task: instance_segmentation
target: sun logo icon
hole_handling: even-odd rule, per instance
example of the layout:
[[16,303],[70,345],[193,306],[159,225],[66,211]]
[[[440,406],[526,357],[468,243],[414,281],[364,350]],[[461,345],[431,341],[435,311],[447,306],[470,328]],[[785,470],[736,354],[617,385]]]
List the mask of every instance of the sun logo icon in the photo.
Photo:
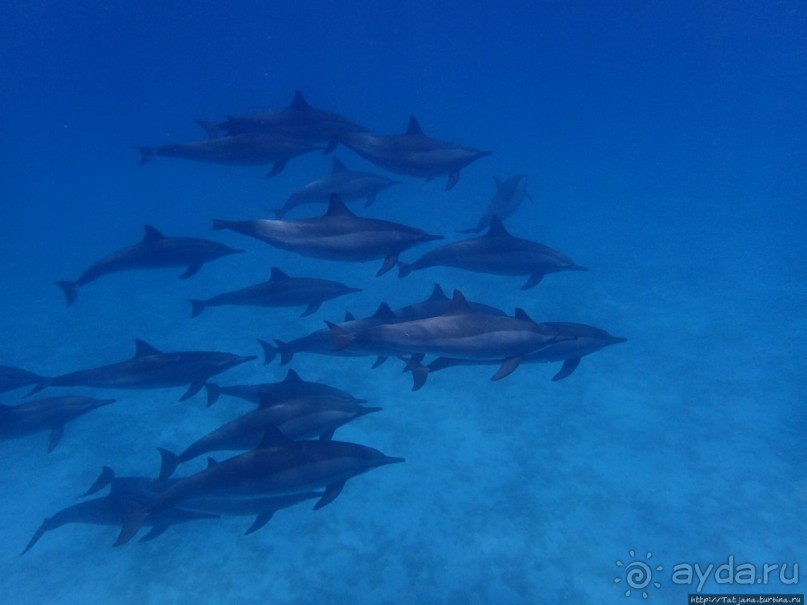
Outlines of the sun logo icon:
[[[647,599],[649,595],[645,589],[651,585],[657,589],[661,588],[661,583],[657,581],[653,581],[653,571],[659,572],[663,571],[663,565],[657,565],[652,569],[650,561],[653,556],[651,552],[647,552],[645,556],[645,560],[636,560],[636,550],[629,550],[628,553],[632,560],[624,564],[620,559],[616,561],[617,568],[624,568],[624,581],[628,587],[624,594],[626,597],[630,597],[633,591],[641,591],[642,598]],[[614,579],[614,583],[618,584],[623,581],[623,577],[617,575]]]

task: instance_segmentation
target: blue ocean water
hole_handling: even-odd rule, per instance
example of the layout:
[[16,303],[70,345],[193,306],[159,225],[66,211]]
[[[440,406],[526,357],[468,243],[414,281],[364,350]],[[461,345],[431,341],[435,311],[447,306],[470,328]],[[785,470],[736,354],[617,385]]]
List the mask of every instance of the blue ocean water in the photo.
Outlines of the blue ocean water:
[[[684,603],[689,592],[803,593],[806,549],[805,396],[807,156],[807,10],[802,2],[478,2],[442,7],[429,2],[292,3],[4,2],[0,28],[1,235],[3,363],[51,376],[127,358],[139,337],[164,350],[217,350],[259,355],[257,338],[290,340],[350,312],[367,316],[383,300],[396,307],[426,298],[435,282],[511,311],[520,306],[536,319],[594,324],[629,341],[585,358],[572,377],[552,383],[557,364],[523,366],[504,381],[490,382],[491,368],[455,368],[436,374],[416,393],[396,362],[371,370],[369,360],[298,354],[291,365],[305,378],[345,388],[385,410],[344,427],[337,435],[407,460],[352,479],[336,502],[314,513],[307,504],[279,512],[266,528],[246,537],[243,517],[180,525],[153,542],[111,548],[118,529],[72,524],[49,533],[24,557],[17,556],[44,518],[75,502],[106,464],[122,475],[157,475],[157,446],[179,448],[250,408],[230,399],[206,409],[203,394],[178,405],[182,391],[68,391],[119,400],[69,424],[58,449],[47,455],[47,434],[1,443],[3,496],[0,500],[0,601],[11,603],[460,603],[622,603]],[[523,279],[434,268],[398,280],[393,272],[376,279],[377,265],[319,261],[279,250],[229,232],[209,232],[210,218],[265,218],[297,188],[330,170],[330,157],[314,154],[294,159],[280,176],[264,179],[265,168],[218,166],[159,157],[142,168],[132,147],[202,139],[194,118],[212,120],[285,106],[297,88],[314,104],[349,116],[381,133],[404,132],[410,113],[436,138],[494,151],[463,170],[456,188],[409,178],[360,214],[412,224],[450,239],[477,219],[494,192],[493,178],[527,173],[531,197],[507,223],[513,234],[558,248],[590,270],[549,275],[535,290],[519,291]],[[171,270],[117,274],[88,285],[69,309],[53,281],[71,279],[107,253],[140,240],[144,223],[173,235],[208,237],[248,251],[211,263],[189,281]],[[295,309],[219,308],[191,320],[187,301],[264,280],[271,265],[364,288],[363,293],[331,301],[306,319]],[[673,570],[729,563],[788,564],[785,576],[749,585],[738,575],[687,584]],[[281,381],[287,368],[257,360],[215,378],[221,384]],[[628,578],[629,562],[648,563],[657,586]],[[334,154],[354,169],[384,172],[340,147]],[[4,404],[21,403],[26,390],[3,394]],[[413,261],[425,247],[401,255]]]

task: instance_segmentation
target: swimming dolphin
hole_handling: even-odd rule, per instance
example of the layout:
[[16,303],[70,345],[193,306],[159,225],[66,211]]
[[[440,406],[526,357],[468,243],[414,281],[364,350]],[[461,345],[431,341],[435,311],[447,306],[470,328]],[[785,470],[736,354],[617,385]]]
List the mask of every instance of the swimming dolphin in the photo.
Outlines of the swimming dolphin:
[[391,186],[402,183],[383,176],[370,173],[348,170],[342,162],[334,157],[331,173],[311,182],[290,196],[282,207],[275,210],[276,218],[280,219],[291,210],[301,205],[322,202],[328,203],[331,194],[337,194],[344,202],[366,197],[365,207],[370,206],[375,200],[378,193]]
[[334,500],[341,492],[348,479],[383,465],[404,462],[403,458],[389,457],[377,450],[358,444],[329,440],[307,441],[291,441],[278,430],[268,432],[261,447],[223,461],[177,482],[163,492],[151,505],[134,509],[125,522],[115,545],[122,545],[134,536],[148,516],[181,505],[186,501],[211,496],[234,498],[273,496],[300,492],[325,487],[325,492],[313,509],[320,509]]
[[60,281],[55,283],[64,291],[67,306],[71,306],[77,298],[79,288],[102,276],[118,272],[139,269],[152,269],[172,267],[188,267],[180,277],[184,279],[195,275],[205,263],[227,255],[245,252],[210,240],[186,237],[167,237],[150,225],[146,225],[144,236],[140,243],[117,251],[91,266],[75,281]]
[[338,114],[311,106],[305,99],[301,92],[297,90],[290,105],[281,109],[243,116],[229,116],[225,122],[214,123],[197,120],[198,124],[203,127],[210,137],[217,137],[223,132],[232,135],[257,132],[262,133],[281,134],[307,140],[320,140],[329,141],[339,134],[346,132],[368,132],[366,128]]
[[393,354],[430,355],[479,360],[497,360],[501,366],[491,379],[498,380],[511,374],[526,356],[555,342],[570,338],[559,334],[553,327],[533,322],[522,309],[517,309],[515,317],[486,315],[474,312],[461,292],[455,289],[451,308],[443,315],[405,322],[382,324],[351,333],[327,322],[334,338],[334,348],[360,351],[381,356]]
[[328,149],[334,148],[337,143],[343,144],[368,161],[396,173],[430,180],[444,174],[448,175],[446,190],[450,190],[458,181],[461,169],[474,161],[491,153],[434,139],[425,135],[414,116],[410,116],[409,125],[404,134],[380,136],[356,132],[347,132],[337,136]]
[[60,396],[27,401],[14,406],[0,405],[0,440],[12,439],[26,436],[43,431],[51,431],[48,448],[48,454],[55,448],[63,435],[65,424],[97,408],[114,403],[115,399],[105,399],[101,400],[82,396]]
[[336,398],[357,404],[366,402],[366,400],[356,398],[351,394],[326,384],[306,381],[302,379],[296,371],[289,369],[284,380],[279,382],[248,385],[241,385],[221,386],[208,382],[206,386],[208,398],[208,406],[213,405],[222,394],[236,397],[261,406],[268,406],[285,400],[308,396]]
[[336,281],[314,278],[292,278],[276,267],[272,267],[269,281],[218,295],[206,300],[190,300],[192,307],[192,318],[197,316],[208,307],[215,306],[236,305],[270,307],[287,307],[305,305],[306,307],[300,317],[305,317],[317,311],[323,302],[340,296],[362,291],[358,288],[352,288]]
[[162,353],[143,340],[135,339],[136,350],[134,356],[128,360],[90,369],[78,371],[40,381],[31,393],[36,392],[48,386],[82,386],[100,388],[141,389],[165,388],[190,385],[179,401],[184,401],[198,392],[210,377],[246,362],[254,360],[257,356],[240,356],[224,352],[190,351]]
[[545,274],[566,270],[587,271],[585,267],[578,265],[568,256],[541,244],[512,236],[505,228],[499,218],[494,216],[491,220],[491,227],[486,235],[445,245],[430,251],[411,264],[399,263],[399,277],[405,277],[415,270],[437,266],[448,266],[476,272],[504,275],[529,275],[527,282],[522,286],[522,290],[530,289],[540,283]]
[[40,382],[44,378],[36,374],[25,370],[8,366],[0,365],[0,393],[9,391]]
[[274,246],[310,257],[341,261],[355,261],[362,262],[377,259],[385,259],[381,268],[377,273],[378,277],[390,270],[398,261],[399,253],[421,243],[442,239],[442,236],[431,235],[419,229],[388,221],[359,217],[349,210],[337,195],[331,195],[330,205],[325,215],[319,217],[293,220],[260,220],[234,221],[214,220],[212,230],[229,229],[260,240]]
[[135,147],[141,154],[141,165],[149,163],[155,156],[174,157],[194,161],[218,164],[247,166],[273,164],[266,176],[271,177],[281,173],[290,159],[305,153],[323,149],[303,139],[277,134],[255,132],[190,142],[169,144],[158,147]]
[[527,175],[516,175],[504,181],[494,177],[496,192],[487,207],[484,213],[475,226],[467,229],[460,230],[459,233],[475,233],[480,232],[490,227],[492,217],[496,216],[502,221],[512,215],[521,204],[525,197],[532,199],[526,189]]
[[[584,324],[565,322],[544,322],[554,328],[559,334],[570,338],[549,345],[524,357],[521,363],[546,363],[562,361],[562,367],[551,380],[556,381],[561,380],[572,374],[579,364],[583,356],[589,355],[605,347],[615,344],[626,342],[625,338],[613,336],[604,330]],[[417,390],[423,386],[428,375],[436,371],[460,365],[484,365],[500,363],[498,360],[472,360],[440,357],[423,366],[418,359],[403,359],[406,369],[413,372],[413,390]]]
[[209,452],[225,450],[245,450],[257,447],[261,442],[268,427],[279,430],[288,438],[296,440],[316,438],[331,439],[336,429],[357,418],[381,410],[379,407],[366,407],[345,401],[341,399],[311,396],[288,400],[263,407],[243,415],[225,424],[196,441],[178,455],[164,448],[158,448],[161,456],[161,467],[159,478],[164,479],[172,475],[179,464]]

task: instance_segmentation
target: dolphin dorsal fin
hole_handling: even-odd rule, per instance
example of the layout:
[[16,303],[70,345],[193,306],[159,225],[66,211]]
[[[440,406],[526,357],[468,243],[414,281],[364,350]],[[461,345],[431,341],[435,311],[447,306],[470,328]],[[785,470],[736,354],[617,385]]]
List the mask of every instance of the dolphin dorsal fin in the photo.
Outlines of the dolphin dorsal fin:
[[442,301],[449,300],[447,296],[442,288],[439,284],[435,283],[432,293],[428,300],[433,301]]
[[491,224],[487,236],[502,237],[512,237],[510,233],[507,231],[499,217],[495,215],[491,217]]
[[407,128],[406,135],[423,135],[423,132],[416,118],[410,115],[409,123]]
[[163,239],[167,237],[154,227],[150,225],[145,225],[144,230],[144,236],[141,242],[142,243],[157,241]]
[[291,369],[287,373],[285,380],[284,378],[284,383],[291,384],[299,384],[303,382],[303,381],[297,372]]
[[135,343],[136,349],[135,353],[134,358],[137,358],[151,355],[160,354],[160,351],[155,348],[151,345],[145,341],[140,339],[135,339]]
[[474,313],[470,305],[462,293],[458,290],[454,290],[451,303],[445,315],[452,315]]
[[217,460],[212,457],[208,457],[207,460],[207,469],[209,469],[218,465],[219,463]]
[[355,315],[348,311],[348,312],[345,313],[344,322],[353,321],[357,320],[356,319]]
[[394,313],[390,307],[386,302],[382,302],[379,306],[375,312],[371,317],[372,319],[376,319],[384,321],[392,321],[396,319],[396,317]]
[[339,195],[335,194],[331,194],[329,206],[324,216],[328,217],[343,216],[348,216],[355,217],[356,215],[351,211],[346,206]]
[[524,309],[520,308],[515,308],[515,318],[521,320],[530,322],[535,323],[529,316]]
[[260,443],[256,449],[264,449],[280,445],[291,443],[293,441],[283,433],[275,426],[271,425],[266,425],[264,435]]
[[283,271],[276,267],[272,267],[270,274],[270,281],[276,281],[280,280],[289,279],[289,276],[283,272]]
[[338,158],[334,157],[332,159],[332,173],[345,172],[348,171],[346,167]]
[[298,110],[303,110],[310,109],[310,105],[308,103],[305,99],[302,93],[298,90],[296,90],[292,101],[288,108]]

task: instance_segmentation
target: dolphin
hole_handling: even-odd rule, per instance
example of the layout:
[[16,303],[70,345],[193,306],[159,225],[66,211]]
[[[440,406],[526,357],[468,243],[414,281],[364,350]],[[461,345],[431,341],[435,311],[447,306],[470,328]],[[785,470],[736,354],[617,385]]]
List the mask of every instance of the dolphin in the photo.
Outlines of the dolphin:
[[26,386],[38,383],[44,378],[32,372],[8,366],[0,365],[0,393],[9,391]]
[[281,402],[285,400],[303,397],[325,397],[338,399],[356,404],[365,403],[366,399],[359,399],[344,391],[323,383],[304,381],[296,371],[289,369],[283,381],[251,385],[241,385],[221,386],[208,382],[206,386],[208,398],[208,406],[213,405],[221,394],[236,397],[261,406],[266,406]]
[[309,441],[292,441],[276,429],[268,432],[261,447],[223,461],[184,479],[180,479],[164,491],[150,506],[134,508],[124,524],[115,545],[120,546],[132,538],[149,516],[181,505],[186,501],[211,496],[235,498],[274,496],[297,493],[325,487],[325,492],[313,509],[320,509],[338,497],[348,479],[383,465],[404,462],[404,458],[390,457],[375,449],[354,443],[327,440]]
[[225,122],[215,123],[197,120],[198,124],[203,127],[210,137],[217,137],[222,133],[233,135],[256,132],[286,135],[306,140],[320,140],[329,141],[343,132],[368,132],[369,130],[347,118],[326,110],[315,108],[308,103],[301,92],[297,90],[290,105],[285,108],[243,116],[229,116]]
[[[585,324],[566,322],[545,322],[545,324],[554,328],[559,334],[570,338],[549,345],[524,357],[521,363],[547,363],[561,361],[563,365],[551,380],[555,381],[561,380],[572,374],[578,366],[583,356],[589,355],[610,345],[626,342],[626,338],[616,337],[601,329]],[[425,366],[417,359],[403,359],[406,369],[413,372],[413,390],[417,390],[424,385],[428,375],[436,371],[460,365],[483,365],[500,363],[498,360],[474,360],[439,357]]]
[[269,281],[221,294],[206,300],[190,300],[192,307],[192,317],[196,317],[208,307],[214,306],[237,305],[269,307],[280,307],[306,305],[301,317],[305,317],[317,311],[323,302],[340,296],[361,291],[361,289],[349,287],[339,282],[315,278],[292,278],[276,267],[272,267]]
[[305,204],[328,202],[331,194],[337,194],[345,202],[366,197],[365,207],[370,206],[375,200],[378,193],[391,186],[402,183],[383,176],[365,172],[354,171],[347,169],[341,161],[334,157],[332,161],[332,169],[330,173],[309,183],[301,189],[291,194],[283,206],[275,210],[276,218],[281,219],[292,209]]
[[491,153],[438,140],[425,135],[414,116],[410,116],[408,128],[404,134],[380,136],[357,132],[345,132],[336,137],[327,150],[334,148],[339,142],[368,161],[396,173],[430,180],[444,174],[448,175],[446,190],[452,189],[459,179],[460,170],[472,162]]
[[399,253],[421,243],[442,239],[442,236],[431,235],[419,229],[388,221],[359,217],[349,210],[337,195],[332,194],[328,210],[324,216],[294,220],[260,220],[236,221],[214,220],[212,230],[229,229],[260,240],[277,247],[311,257],[331,260],[364,262],[376,259],[385,259],[377,275],[381,275],[392,269],[398,261]]
[[134,356],[128,360],[104,366],[74,372],[40,381],[31,393],[36,392],[48,386],[61,386],[65,387],[80,386],[99,388],[142,389],[164,388],[190,385],[179,401],[184,401],[198,392],[210,377],[246,362],[254,360],[257,356],[240,356],[224,352],[190,351],[165,353],[158,350],[143,340],[135,339],[136,350]]
[[489,228],[493,217],[497,217],[502,221],[512,215],[526,197],[533,201],[526,189],[527,181],[527,175],[516,175],[504,181],[494,177],[496,192],[487,207],[484,213],[475,226],[467,229],[460,230],[459,233],[477,233]]
[[460,291],[455,289],[451,306],[445,314],[413,321],[383,324],[351,333],[327,322],[334,338],[334,349],[344,349],[382,356],[393,354],[430,355],[478,360],[496,360],[502,365],[491,379],[498,380],[511,374],[526,356],[555,342],[570,338],[560,335],[553,327],[532,321],[523,310],[517,308],[515,317],[486,315],[474,312]]
[[214,241],[199,238],[181,237],[167,237],[150,225],[146,225],[144,236],[140,243],[117,251],[99,261],[90,267],[75,281],[60,281],[55,283],[64,291],[67,307],[71,306],[77,298],[79,288],[102,276],[118,272],[139,269],[150,269],[186,266],[186,270],[180,277],[184,279],[195,275],[201,268],[203,264],[227,255],[245,252],[240,249],[234,249]]
[[492,216],[491,227],[486,235],[445,245],[430,251],[411,264],[399,263],[399,277],[405,277],[415,270],[437,266],[448,266],[476,272],[504,275],[529,275],[527,282],[522,286],[522,290],[530,289],[540,283],[545,274],[566,270],[587,271],[585,267],[578,265],[568,256],[541,244],[512,236],[505,228],[498,217]]
[[0,440],[12,439],[26,436],[47,430],[51,432],[48,447],[48,454],[56,447],[63,435],[65,424],[95,409],[114,403],[116,399],[105,399],[101,400],[82,396],[61,396],[27,401],[19,405],[11,406],[0,404]]
[[227,423],[196,441],[178,455],[164,448],[158,448],[161,458],[161,467],[159,479],[164,479],[172,475],[179,464],[213,451],[230,450],[245,450],[257,447],[261,442],[268,427],[276,428],[289,438],[294,440],[317,438],[330,440],[337,428],[359,417],[382,410],[378,407],[366,407],[335,398],[319,397],[302,397],[281,402],[254,410]]
[[266,176],[271,177],[281,173],[289,160],[297,156],[324,148],[303,139],[279,134],[255,132],[182,143],[167,144],[159,147],[151,147],[141,146],[135,147],[141,154],[141,165],[147,164],[156,156],[174,157],[194,161],[218,164],[248,166],[273,164]]

